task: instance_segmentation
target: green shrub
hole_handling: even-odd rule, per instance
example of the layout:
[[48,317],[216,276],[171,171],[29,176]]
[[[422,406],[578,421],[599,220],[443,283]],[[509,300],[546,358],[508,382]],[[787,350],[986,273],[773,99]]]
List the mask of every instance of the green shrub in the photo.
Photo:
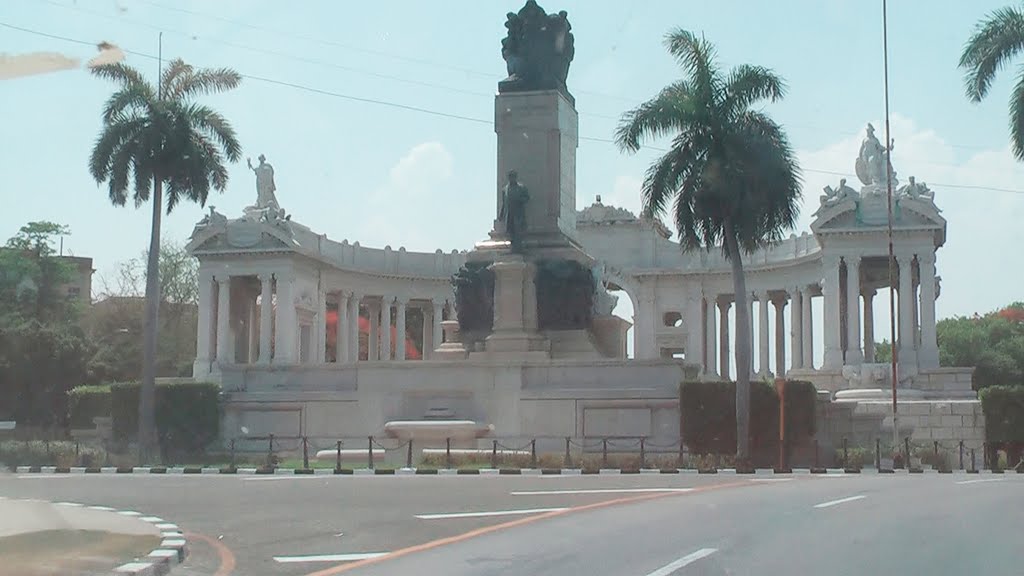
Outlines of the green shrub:
[[4,464],[10,467],[19,466],[57,466],[61,467],[80,466],[97,466],[105,463],[106,455],[102,448],[95,446],[79,444],[76,451],[76,443],[72,441],[48,441],[34,440],[30,441],[12,440],[0,441],[0,464]]
[[979,394],[985,418],[985,432],[986,440],[991,443],[1011,442],[1016,443],[1024,442],[1024,386],[1001,386],[990,386],[981,390]]
[[[218,400],[220,388],[216,383],[175,383],[161,383],[156,386],[156,420],[159,443],[165,457],[199,454],[218,437],[220,418]],[[123,443],[133,441],[137,435],[138,421],[139,383],[119,383],[111,385],[111,398],[114,438]]]
[[[689,451],[695,454],[734,454],[736,448],[735,381],[693,381],[683,383],[680,388],[681,436]],[[774,385],[761,381],[752,381],[750,391],[750,446],[752,455],[771,455],[778,452],[779,397]],[[786,412],[786,434],[788,447],[812,435],[815,431],[816,390],[810,382],[787,381],[785,390]]]
[[94,429],[93,417],[111,417],[111,397],[110,384],[100,385],[78,386],[68,392],[69,425],[73,429]]

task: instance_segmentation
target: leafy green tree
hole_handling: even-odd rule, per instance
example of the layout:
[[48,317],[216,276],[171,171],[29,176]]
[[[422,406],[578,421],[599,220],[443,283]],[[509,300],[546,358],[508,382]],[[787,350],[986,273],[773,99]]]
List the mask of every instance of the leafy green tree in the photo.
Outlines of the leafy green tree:
[[777,101],[784,96],[784,81],[769,69],[745,64],[723,73],[711,42],[679,28],[666,35],[666,48],[682,67],[685,77],[664,88],[657,96],[626,113],[615,135],[620,148],[631,153],[640,149],[642,139],[671,136],[671,149],[648,169],[642,188],[644,213],[657,216],[671,210],[684,251],[721,249],[731,264],[736,306],[735,366],[739,367],[736,387],[737,459],[742,462],[749,460],[750,374],[743,367],[750,366],[750,320],[742,256],[781,239],[784,233],[793,227],[799,211],[800,177],[796,159],[782,128],[756,106],[765,101]]
[[1024,385],[1024,303],[1015,303],[1004,309],[981,316],[948,318],[936,323],[941,366],[975,366],[974,387],[980,389],[994,385]]
[[86,339],[78,322],[79,310],[74,301],[68,299],[61,289],[74,278],[74,270],[56,255],[51,243],[56,236],[70,233],[65,226],[49,222],[31,222],[24,227],[0,249],[0,419],[13,419],[21,425],[59,428],[65,425],[67,391],[85,380]]
[[124,206],[130,195],[136,208],[152,200],[152,224],[146,276],[146,310],[143,334],[143,368],[139,406],[139,458],[144,461],[153,455],[156,445],[155,412],[155,385],[159,304],[160,300],[158,276],[162,206],[165,194],[168,213],[182,200],[205,204],[211,188],[223,192],[228,182],[226,163],[240,159],[241,149],[233,128],[222,115],[192,100],[195,96],[226,91],[236,87],[242,77],[231,69],[195,69],[177,58],[162,71],[156,88],[138,70],[121,63],[96,67],[91,70],[96,76],[113,81],[119,89],[108,99],[102,114],[103,126],[91,154],[88,169],[97,183],[108,182],[109,198],[114,205]]
[[[1024,49],[1024,12],[1018,7],[1004,7],[990,13],[976,25],[974,32],[962,51],[959,66],[965,73],[965,85],[967,97],[973,102],[979,103],[987,96],[997,72]],[[1019,69],[1009,103],[1011,142],[1017,160],[1024,160],[1024,69]]]

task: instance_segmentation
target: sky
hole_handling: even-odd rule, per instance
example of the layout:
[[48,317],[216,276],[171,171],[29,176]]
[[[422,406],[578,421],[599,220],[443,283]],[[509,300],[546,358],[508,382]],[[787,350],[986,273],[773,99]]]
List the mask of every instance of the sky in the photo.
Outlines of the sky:
[[[338,241],[423,251],[467,249],[485,236],[493,219],[496,154],[492,98],[506,68],[499,52],[506,12],[518,10],[521,0],[378,1],[374,2],[225,0],[4,0],[0,16],[0,56],[50,51],[83,62],[97,55],[96,42],[110,42],[128,52],[126,62],[155,75],[157,55],[161,31],[163,59],[181,58],[198,67],[233,67],[246,77],[235,91],[202,99],[232,121],[248,158],[264,154],[274,167],[278,201],[297,221]],[[679,77],[681,71],[662,46],[665,33],[678,26],[701,34],[716,44],[722,67],[748,63],[770,67],[787,81],[785,100],[763,108],[785,127],[799,159],[805,181],[805,205],[795,234],[807,229],[823,186],[853,175],[854,160],[867,121],[884,133],[884,106],[881,1],[821,0],[740,1],[646,0],[639,2],[543,0],[546,11],[568,10],[577,49],[567,80],[581,117],[576,186],[579,209],[601,195],[604,202],[637,211],[642,174],[659,152],[621,153],[611,141],[620,115]],[[1024,170],[1009,151],[1007,108],[1014,68],[1001,72],[987,100],[977,105],[966,100],[957,58],[976,21],[1008,0],[907,0],[890,3],[888,15],[891,125],[896,172],[927,182],[948,221],[948,240],[937,256],[943,291],[936,305],[939,318],[988,311],[1021,298],[1024,273],[1012,251],[1024,240]],[[110,206],[105,188],[90,178],[86,165],[112,85],[73,65],[50,73],[0,80],[0,237],[11,237],[26,221],[49,220],[70,226],[64,252],[93,257],[98,290],[113,279],[120,262],[137,256],[149,243],[150,210]],[[231,166],[228,190],[208,202],[232,218],[255,201],[255,180],[242,161]],[[196,205],[181,205],[164,220],[164,240],[184,242],[206,210]]]

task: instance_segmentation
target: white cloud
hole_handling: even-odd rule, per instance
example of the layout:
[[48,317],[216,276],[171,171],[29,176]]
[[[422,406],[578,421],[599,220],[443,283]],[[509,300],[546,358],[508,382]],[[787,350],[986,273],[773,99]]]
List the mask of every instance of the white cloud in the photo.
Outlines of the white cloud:
[[411,149],[390,169],[389,177],[382,190],[386,195],[399,194],[405,196],[419,196],[432,190],[452,177],[453,173],[453,158],[444,146],[438,141],[420,143]]

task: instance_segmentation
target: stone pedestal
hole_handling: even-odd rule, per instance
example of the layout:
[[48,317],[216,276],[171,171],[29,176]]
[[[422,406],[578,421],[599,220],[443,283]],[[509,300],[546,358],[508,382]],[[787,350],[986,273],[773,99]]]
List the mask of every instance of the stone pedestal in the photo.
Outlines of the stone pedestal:
[[524,260],[520,255],[507,255],[490,266],[495,275],[494,294],[494,315],[493,332],[486,340],[486,353],[491,354],[513,354],[520,358],[525,354],[547,357],[550,344],[544,337],[537,333],[537,309],[535,280],[536,268],[534,264]]
[[[530,192],[525,217],[526,223],[525,248],[574,243],[576,214],[575,174],[576,149],[578,145],[578,115],[571,101],[558,90],[545,91],[517,92],[500,94],[495,97],[495,131],[497,135],[497,196],[495,217],[501,213],[502,195],[509,171],[517,171],[520,183]],[[503,228],[497,222],[494,228],[497,232]]]
[[433,352],[432,359],[445,360],[458,360],[466,357],[467,352],[461,341],[459,330],[459,324],[457,320],[446,320],[439,323],[443,333],[444,342],[440,344]]

